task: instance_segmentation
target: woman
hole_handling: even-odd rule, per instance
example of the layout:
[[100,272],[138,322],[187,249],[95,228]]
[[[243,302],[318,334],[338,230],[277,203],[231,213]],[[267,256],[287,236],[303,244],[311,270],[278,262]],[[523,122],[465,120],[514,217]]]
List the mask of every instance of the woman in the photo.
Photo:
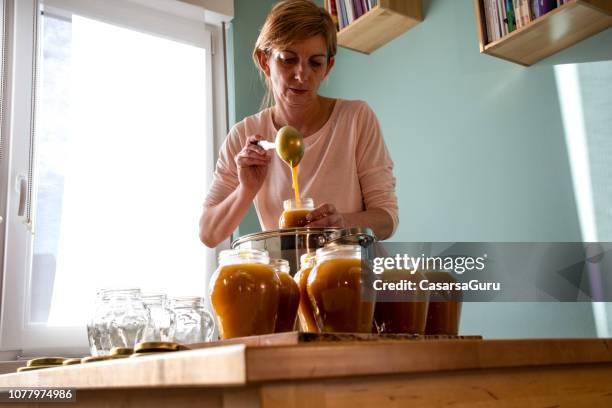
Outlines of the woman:
[[308,226],[315,227],[333,226],[338,227],[362,226],[371,228],[379,239],[386,239],[392,235],[398,223],[398,209],[391,159],[382,137],[377,119],[365,102],[334,99],[318,95],[318,89],[333,67],[336,50],[336,30],[329,14],[309,0],[287,0],[277,4],[267,18],[256,43],[253,55],[254,62],[265,77],[267,86],[267,100],[273,99],[273,106],[246,118],[232,128],[221,148],[213,182],[205,202],[200,222],[200,239],[207,246],[214,247],[231,235],[241,221],[253,201],[263,230],[277,229],[283,201],[293,196],[290,168],[272,151],[266,151],[257,144],[258,140],[274,141],[277,130],[288,123],[304,135],[306,150],[299,169],[299,184],[302,197],[312,197],[318,205],[308,216]]

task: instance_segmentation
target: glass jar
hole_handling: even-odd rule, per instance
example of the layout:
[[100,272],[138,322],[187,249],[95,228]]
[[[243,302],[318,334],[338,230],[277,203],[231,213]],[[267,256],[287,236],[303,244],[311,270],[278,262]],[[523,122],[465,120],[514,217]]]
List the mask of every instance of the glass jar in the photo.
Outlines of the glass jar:
[[295,198],[283,201],[283,207],[284,211],[279,219],[279,229],[287,228],[304,227],[307,223],[306,217],[314,208],[314,202],[312,198],[302,198],[300,203],[296,202]]
[[150,313],[150,320],[138,342],[149,342],[153,341],[172,342],[174,338],[174,333],[176,326],[175,313],[168,305],[166,294],[143,294],[142,298]]
[[150,312],[142,300],[140,289],[114,289],[112,290],[106,290],[104,296],[108,296],[108,303],[109,313],[104,313],[107,320],[110,347],[120,347],[133,348],[135,344],[139,341],[150,319]]
[[307,294],[307,281],[311,271],[314,266],[315,256],[313,252],[304,254],[300,258],[300,269],[294,277],[300,292],[300,301],[298,309],[298,317],[300,330],[304,332],[319,332],[313,312],[313,309]]
[[94,312],[90,320],[87,325],[87,330],[90,352],[92,356],[109,355],[111,347],[109,339],[108,324],[111,317],[107,315],[111,312],[109,304],[109,299],[106,295],[106,289],[97,290],[94,308]]
[[176,322],[175,327],[173,341],[180,344],[189,344],[207,342],[211,341],[214,330],[214,323],[212,315],[206,309],[205,303],[203,298],[198,296],[185,296],[183,297],[176,297],[172,299],[171,305],[174,313]]
[[357,245],[337,245],[333,244],[317,250],[315,265],[308,277],[307,290],[313,309],[318,328],[322,332],[342,332],[371,333],[375,294],[372,289],[365,281],[362,269],[361,246]]
[[[426,327],[429,292],[421,289],[419,285],[425,278],[422,272],[411,270],[385,269],[379,276],[381,290],[377,291],[377,301],[375,307],[373,332],[378,333],[418,334],[423,336]],[[381,284],[391,284],[395,287],[391,289]],[[412,289],[407,288],[408,284],[412,285]]]
[[295,329],[296,323],[297,311],[300,300],[300,292],[297,284],[290,275],[290,267],[288,261],[281,259],[271,259],[270,263],[277,275],[280,281],[279,300],[277,312],[277,316],[274,333],[293,331]]
[[274,333],[276,322],[280,288],[280,280],[270,264],[268,253],[264,250],[248,249],[222,250],[219,256],[219,266],[211,278],[210,289],[211,302],[215,313],[221,338],[226,339],[237,337]]
[[[430,298],[427,315],[427,320],[425,332],[426,335],[458,335],[462,303],[462,295],[460,290],[450,291],[437,290],[430,292]],[[441,271],[426,271],[424,275],[429,284],[438,283],[455,283],[457,282],[452,273]]]

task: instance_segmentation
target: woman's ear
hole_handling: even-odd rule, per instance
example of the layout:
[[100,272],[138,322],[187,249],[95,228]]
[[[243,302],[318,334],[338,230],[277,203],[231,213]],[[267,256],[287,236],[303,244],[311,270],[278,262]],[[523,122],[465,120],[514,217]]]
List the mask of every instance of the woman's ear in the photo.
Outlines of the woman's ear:
[[257,49],[256,54],[260,69],[268,78],[270,75],[270,69],[268,61],[268,56],[263,50],[259,49]]
[[331,57],[328,62],[327,67],[326,73],[325,74],[325,78],[331,71],[331,70],[335,63],[335,58],[333,57]]

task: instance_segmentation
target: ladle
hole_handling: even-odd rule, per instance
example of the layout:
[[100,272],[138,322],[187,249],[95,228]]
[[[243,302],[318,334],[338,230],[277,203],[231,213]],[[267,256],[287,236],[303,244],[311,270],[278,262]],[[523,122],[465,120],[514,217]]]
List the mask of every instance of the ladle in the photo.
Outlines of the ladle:
[[275,143],[263,140],[258,142],[259,145],[266,150],[276,148],[276,151],[279,157],[291,167],[297,166],[303,157],[305,148],[303,137],[301,133],[291,126],[284,126],[276,133]]

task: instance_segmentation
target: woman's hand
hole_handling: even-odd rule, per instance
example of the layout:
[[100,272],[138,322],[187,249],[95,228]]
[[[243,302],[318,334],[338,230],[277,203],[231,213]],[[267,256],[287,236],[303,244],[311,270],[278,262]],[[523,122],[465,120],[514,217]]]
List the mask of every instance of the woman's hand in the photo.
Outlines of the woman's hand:
[[343,215],[337,212],[336,208],[331,204],[326,203],[317,207],[306,216],[307,222],[308,220],[307,226],[312,227],[337,227],[346,228],[348,225]]
[[257,193],[261,187],[267,174],[269,164],[272,156],[267,154],[266,150],[256,143],[264,138],[259,135],[253,135],[248,137],[243,149],[236,155],[235,160],[238,171],[238,178],[241,186],[250,192]]

